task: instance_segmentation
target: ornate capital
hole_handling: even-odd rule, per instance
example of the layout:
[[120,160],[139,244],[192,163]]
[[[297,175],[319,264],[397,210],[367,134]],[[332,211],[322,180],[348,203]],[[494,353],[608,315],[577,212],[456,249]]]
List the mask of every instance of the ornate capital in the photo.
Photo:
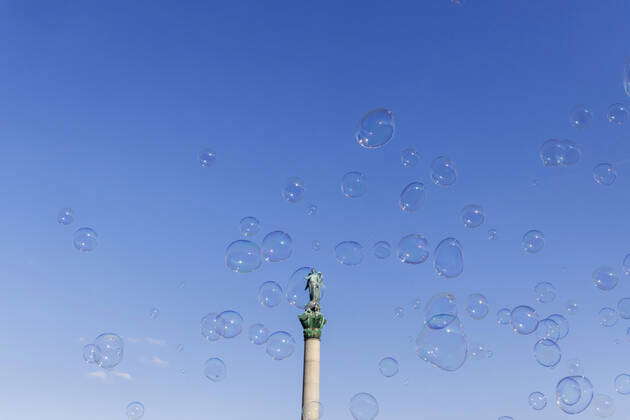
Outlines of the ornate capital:
[[307,310],[305,312],[298,316],[303,328],[304,335],[304,339],[313,338],[320,339],[321,335],[321,331],[323,327],[327,321],[321,312],[317,311]]

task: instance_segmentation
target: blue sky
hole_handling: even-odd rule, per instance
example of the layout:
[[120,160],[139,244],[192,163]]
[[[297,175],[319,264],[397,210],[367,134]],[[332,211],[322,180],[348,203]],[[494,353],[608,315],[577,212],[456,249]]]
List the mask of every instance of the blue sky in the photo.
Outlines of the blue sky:
[[[131,400],[143,401],[147,419],[194,419],[298,418],[301,380],[301,329],[293,307],[262,308],[255,299],[259,284],[272,279],[284,285],[295,268],[315,264],[328,282],[323,308],[328,320],[322,343],[322,401],[325,419],[349,419],[348,400],[358,392],[370,392],[380,401],[380,418],[485,419],[508,415],[518,419],[555,419],[563,414],[552,404],[538,413],[527,406],[527,395],[538,390],[551,397],[557,381],[568,373],[565,360],[578,357],[597,391],[615,397],[618,418],[630,409],[630,400],[614,393],[613,378],[628,367],[627,320],[607,329],[598,326],[596,312],[630,293],[627,277],[612,292],[602,293],[591,284],[591,272],[600,265],[612,265],[621,275],[621,260],[629,251],[629,126],[613,127],[603,118],[609,104],[626,100],[621,83],[622,64],[629,54],[628,2],[468,0],[462,7],[436,0],[422,1],[340,3],[155,1],[80,3],[4,1],[0,2],[0,135],[3,202],[0,251],[0,315],[5,321],[1,336],[0,417],[28,419],[125,419],[124,408]],[[461,313],[467,294],[482,292],[490,302],[490,315],[480,322],[461,316],[468,337],[493,349],[493,359],[468,362],[454,374],[435,369],[412,355],[408,341],[419,332],[423,318],[408,303],[447,290],[458,296]],[[542,314],[562,313],[569,298],[579,303],[579,313],[569,317],[572,333],[560,343],[564,359],[554,371],[538,366],[532,356],[534,336],[518,336],[496,325],[494,315],[500,307],[530,304]],[[263,223],[261,235],[280,228],[293,236],[295,250],[289,261],[264,265],[253,274],[233,274],[224,265],[225,246],[239,237],[238,220],[253,215]],[[424,233],[433,249],[444,237],[456,237],[464,246],[465,272],[454,280],[437,279],[429,262],[406,267],[393,258],[377,261],[370,252],[373,243],[384,239],[393,244],[408,233]],[[277,363],[242,336],[213,343],[202,341],[198,320],[209,311],[239,310],[248,326],[256,322],[293,333],[299,348],[291,358]],[[356,123],[363,113],[380,106],[394,110],[398,122],[396,137],[383,149],[365,151],[352,140]],[[80,360],[83,343],[109,330],[125,337],[126,358],[108,378]],[[566,168],[544,168],[536,153],[547,138],[569,138],[582,146],[580,164]],[[455,186],[445,189],[430,185],[429,162],[440,154],[452,158],[460,174]],[[427,184],[427,203],[420,212],[404,215],[397,207],[398,193],[412,180]],[[341,266],[333,257],[334,244],[349,239],[365,245],[366,257],[358,267]],[[362,171],[369,182],[366,196],[351,201],[340,193],[339,181],[347,171]],[[83,225],[96,229],[100,246],[91,254],[80,254],[72,247],[72,232]],[[284,203],[279,192],[288,176],[301,176],[306,184],[305,199],[297,204]],[[465,204],[482,204],[487,222],[478,229],[465,229],[458,216]],[[531,228],[545,232],[547,245],[538,255],[524,255],[519,238]],[[591,127],[579,131],[568,124],[568,111],[577,104],[587,104],[595,115]],[[591,169],[599,162],[616,163],[619,177],[608,189],[593,182]],[[228,379],[213,384],[201,374],[208,357],[222,357],[228,368]],[[559,289],[556,302],[536,305],[533,289],[538,281],[550,281]],[[387,380],[378,374],[378,361],[387,355],[400,360],[400,374]],[[422,157],[413,169],[400,166],[400,151],[412,145]],[[196,156],[204,146],[217,151],[216,165],[201,169]],[[62,206],[75,209],[76,222],[65,228],[54,221]],[[318,215],[306,216],[307,203],[318,204]],[[403,319],[392,319],[396,306],[407,308]],[[498,241],[486,240],[489,228],[497,229]],[[152,306],[162,311],[155,321],[148,317]],[[319,253],[310,248],[315,238],[323,244]]]

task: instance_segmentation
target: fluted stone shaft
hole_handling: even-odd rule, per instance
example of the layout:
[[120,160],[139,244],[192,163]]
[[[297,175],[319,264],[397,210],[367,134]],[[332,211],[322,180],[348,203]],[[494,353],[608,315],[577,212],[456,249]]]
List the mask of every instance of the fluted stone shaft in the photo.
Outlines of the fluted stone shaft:
[[303,410],[302,420],[310,420],[319,419],[320,385],[320,338],[305,338],[304,343],[304,360],[303,383],[302,408]]

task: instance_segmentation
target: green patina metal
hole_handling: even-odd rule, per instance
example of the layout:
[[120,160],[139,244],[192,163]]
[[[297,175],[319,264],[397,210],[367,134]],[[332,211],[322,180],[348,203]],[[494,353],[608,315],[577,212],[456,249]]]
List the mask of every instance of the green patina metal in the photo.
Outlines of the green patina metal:
[[315,338],[320,339],[322,330],[327,321],[321,312],[317,311],[310,310],[306,310],[305,312],[298,316],[303,328],[304,336],[305,339],[311,338]]

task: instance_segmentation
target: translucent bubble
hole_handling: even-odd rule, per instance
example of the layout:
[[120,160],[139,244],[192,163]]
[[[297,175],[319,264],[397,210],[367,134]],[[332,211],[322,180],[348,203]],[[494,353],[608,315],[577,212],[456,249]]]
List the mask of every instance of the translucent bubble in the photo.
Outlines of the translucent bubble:
[[359,172],[353,171],[354,172],[349,172],[344,175],[341,182],[341,190],[344,195],[349,198],[357,198],[361,197],[366,194],[367,188],[367,184],[365,175]]
[[408,149],[404,149],[401,153],[401,160],[402,166],[407,168],[415,166],[418,163],[419,159],[419,155],[417,151],[413,148],[406,148]]
[[138,420],[142,418],[144,414],[145,409],[143,404],[139,402],[135,401],[130,403],[129,403],[126,408],[126,414],[129,420]]
[[399,206],[401,210],[408,212],[414,212],[420,209],[424,204],[426,200],[426,193],[425,188],[423,183],[417,182],[413,182],[404,187],[400,195],[399,202]]
[[560,338],[561,333],[561,329],[559,325],[552,319],[547,318],[540,321],[537,328],[536,332],[538,339],[548,339],[557,342]]
[[568,302],[567,300],[566,306],[567,312],[572,315],[573,315],[578,312],[579,308],[579,306],[575,301],[571,300],[569,300]]
[[351,414],[355,420],[371,420],[375,419],[379,412],[379,406],[377,400],[370,393],[359,393],[350,398],[349,409]]
[[630,275],[630,254],[627,254],[624,258],[622,262],[622,266],[624,274],[626,275]]
[[593,177],[596,183],[601,185],[608,186],[612,185],[615,181],[617,177],[617,172],[613,165],[609,163],[600,163],[594,167],[593,172]]
[[282,191],[282,196],[287,202],[292,203],[296,203],[302,200],[305,190],[305,186],[304,182],[301,178],[297,177],[291,177],[287,179]]
[[[312,267],[307,266],[299,268],[293,272],[289,279],[285,292],[288,303],[298,309],[304,310],[310,300],[309,293],[306,287],[306,277],[312,269]],[[325,288],[320,290],[321,295],[320,299],[324,299],[324,294]]]
[[624,64],[623,75],[623,82],[624,90],[627,96],[630,96],[630,60],[626,60]]
[[541,339],[535,344],[534,349],[534,356],[536,360],[541,366],[548,367],[554,367],[560,362],[561,358],[561,351],[558,345],[554,341],[547,339]]
[[243,318],[238,312],[230,310],[221,313],[217,316],[218,320],[222,323],[223,328],[218,330],[223,338],[232,338],[238,336],[242,331]]
[[223,319],[218,317],[218,313],[211,312],[202,318],[200,322],[201,335],[209,341],[215,341],[221,338],[222,332],[225,328]]
[[464,207],[461,212],[461,217],[465,227],[470,228],[475,228],[481,226],[484,222],[485,218],[482,207],[476,204],[472,204]]
[[318,206],[314,204],[310,204],[307,206],[306,213],[309,216],[315,216],[318,210]]
[[83,358],[86,363],[91,364],[96,363],[97,353],[97,349],[95,345],[93,344],[88,344],[83,347]]
[[623,298],[618,301],[617,305],[617,309],[619,314],[621,318],[626,319],[630,319],[630,298]]
[[226,366],[222,359],[218,358],[210,358],[205,362],[204,369],[204,375],[209,379],[214,382],[219,382],[225,379],[227,375],[227,371]]
[[610,123],[616,125],[621,125],[627,122],[630,116],[630,113],[627,107],[623,104],[619,103],[616,103],[609,106],[607,113],[607,118]]
[[539,321],[538,315],[534,309],[528,306],[522,305],[513,309],[511,313],[511,321],[512,327],[515,332],[519,334],[526,335],[533,333],[537,329]]
[[280,303],[282,299],[283,292],[282,288],[278,283],[271,281],[267,281],[262,284],[259,288],[258,293],[258,300],[261,305],[270,308],[276,307]]
[[564,167],[573,165],[579,162],[581,155],[581,150],[579,146],[573,142],[568,140],[551,139],[544,142],[539,149],[539,156],[542,162],[545,167]]
[[353,266],[357,265],[361,263],[363,259],[363,247],[359,243],[352,241],[343,241],[336,245],[335,250],[335,256],[338,262],[344,265]]
[[415,308],[416,310],[421,308],[421,300],[420,298],[415,298],[412,304],[414,310]]
[[572,109],[569,115],[569,121],[572,126],[578,128],[584,128],[590,125],[592,118],[592,112],[587,108],[583,105],[578,105]]
[[98,366],[105,369],[112,369],[118,365],[122,361],[124,350],[123,340],[117,335],[113,333],[105,333],[100,335],[95,339],[94,344],[96,348],[95,355],[95,361]]
[[528,400],[528,402],[530,406],[531,407],[535,410],[540,410],[544,409],[547,405],[547,400],[546,396],[542,393],[540,392],[533,392],[529,395]]
[[312,249],[315,251],[319,251],[321,249],[321,245],[320,241],[316,240],[313,240],[311,246],[312,244]]
[[286,233],[282,231],[273,231],[265,236],[262,242],[262,254],[265,261],[272,262],[279,262],[287,259],[292,255],[293,247],[292,238]]
[[492,352],[487,349],[485,345],[478,343],[473,343],[468,346],[469,350],[468,352],[471,358],[476,360],[480,360],[486,358],[491,358]]
[[583,376],[584,372],[584,369],[581,360],[576,358],[574,358],[567,361],[567,366],[569,374],[569,375],[574,376]]
[[457,176],[457,171],[455,166],[453,162],[447,157],[443,156],[439,156],[432,161],[430,171],[431,178],[434,183],[439,186],[447,187],[452,185],[456,182]]
[[613,415],[615,411],[615,407],[614,400],[610,396],[603,394],[596,394],[593,399],[592,405],[596,415],[601,418],[605,418],[609,417]]
[[539,282],[534,289],[536,296],[536,300],[540,303],[549,303],[555,300],[556,294],[556,289],[554,285],[548,282]]
[[266,352],[273,360],[282,360],[291,356],[295,350],[295,342],[292,336],[287,332],[279,331],[273,333],[267,340]]
[[226,266],[231,270],[238,273],[248,273],[254,271],[260,267],[261,263],[261,251],[259,246],[253,242],[248,240],[238,240],[231,243],[227,248],[225,258]]
[[446,238],[440,242],[436,248],[434,255],[434,268],[438,276],[449,278],[453,278],[459,276],[463,271],[463,253],[461,245],[455,238]]
[[396,307],[395,309],[394,307],[394,319],[400,319],[400,318],[404,317],[404,308],[400,307]]
[[263,324],[257,323],[250,326],[249,331],[249,339],[252,344],[259,345],[266,343],[269,337],[269,331]]
[[379,241],[374,244],[373,249],[375,257],[379,258],[380,259],[384,259],[388,258],[391,254],[391,246],[388,242],[384,241]]
[[444,292],[434,295],[427,303],[425,309],[425,322],[428,327],[434,329],[440,329],[444,328],[457,319],[457,308],[455,295]]
[[358,128],[355,136],[356,142],[364,148],[373,149],[380,148],[389,142],[392,138],[395,132],[395,128],[396,124],[393,112],[384,108],[379,108],[369,112],[363,116],[359,122]]
[[488,239],[491,240],[496,240],[497,238],[497,231],[495,229],[492,229],[488,230]]
[[198,156],[199,162],[202,167],[209,167],[213,165],[216,159],[216,154],[212,149],[206,148],[200,151]]
[[88,252],[93,251],[97,247],[98,243],[97,241],[98,235],[94,230],[88,227],[84,227],[77,230],[74,234],[74,247],[78,250],[82,252]]
[[560,332],[559,339],[561,339],[567,336],[569,332],[569,324],[567,319],[563,316],[559,314],[553,314],[548,317],[548,318],[556,322],[560,328]]
[[502,416],[497,419],[499,420],[514,420],[513,417],[509,416]]
[[58,223],[63,225],[67,225],[71,224],[74,220],[75,216],[74,215],[74,211],[70,208],[63,208],[58,212],[57,217],[57,221]]
[[535,230],[530,230],[523,235],[522,242],[522,246],[524,250],[529,253],[536,253],[541,251],[544,246],[545,242],[544,234],[542,232]]
[[391,357],[387,357],[380,360],[379,365],[379,370],[382,375],[386,377],[391,377],[396,375],[399,371],[399,365],[397,360]]
[[179,344],[176,349],[178,353],[179,352],[182,352],[184,350],[184,346],[181,344]]
[[512,311],[508,308],[501,308],[497,313],[497,323],[500,325],[507,325],[511,323],[511,313]]
[[320,420],[323,416],[323,408],[320,402],[316,401],[312,401],[304,404],[302,411],[302,415],[301,420]]
[[416,339],[416,353],[421,359],[447,371],[454,371],[460,368],[466,360],[468,349],[467,339],[464,333],[459,319],[455,318],[446,327],[438,329],[430,328],[428,324],[425,325]]
[[468,301],[466,309],[471,318],[478,320],[485,318],[489,311],[489,308],[487,300],[485,296],[481,294],[476,293],[468,296]]
[[149,312],[149,317],[154,320],[158,318],[160,312],[159,309],[154,307],[155,308],[151,308],[151,309]]
[[260,228],[260,223],[258,219],[252,216],[248,216],[241,219],[240,224],[240,231],[242,236],[246,237],[250,237],[255,235],[259,232]]
[[577,414],[585,410],[590,404],[593,398],[593,389],[592,384],[589,379],[583,376],[569,376],[560,380],[556,387],[556,403],[561,410],[568,414]]
[[600,325],[604,327],[611,327],[617,324],[619,316],[616,310],[612,308],[608,307],[603,307],[598,313],[598,317]]
[[620,393],[618,394],[626,395],[630,394],[630,375],[626,374],[621,374],[617,376],[616,376],[614,380],[614,384],[616,392]]

